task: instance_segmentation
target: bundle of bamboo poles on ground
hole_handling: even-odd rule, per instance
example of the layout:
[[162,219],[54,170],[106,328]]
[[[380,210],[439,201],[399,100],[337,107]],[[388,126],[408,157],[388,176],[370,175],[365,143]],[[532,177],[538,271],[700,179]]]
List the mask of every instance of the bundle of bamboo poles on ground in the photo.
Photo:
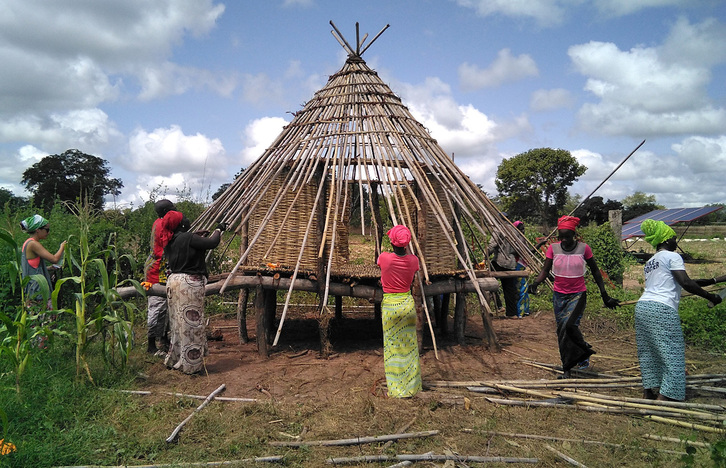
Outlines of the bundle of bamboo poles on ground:
[[[443,381],[424,382],[425,388],[465,388],[471,392],[484,393],[498,392],[504,399],[486,395],[485,400],[498,405],[571,409],[586,411],[641,416],[647,419],[686,428],[713,433],[726,434],[726,406],[711,404],[670,401],[658,401],[647,399],[608,395],[589,391],[593,389],[602,389],[619,390],[640,388],[640,377],[615,377],[607,378],[544,380],[517,380],[496,382],[489,380],[449,382]],[[686,376],[687,388],[702,391],[704,383],[719,383],[726,382],[726,374],[701,374]]]

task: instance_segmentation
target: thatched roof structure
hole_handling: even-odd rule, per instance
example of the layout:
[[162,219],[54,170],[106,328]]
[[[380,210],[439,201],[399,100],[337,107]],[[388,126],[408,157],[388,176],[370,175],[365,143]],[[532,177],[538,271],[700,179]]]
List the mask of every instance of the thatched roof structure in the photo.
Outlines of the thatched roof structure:
[[[412,250],[421,260],[422,285],[442,276],[460,275],[471,280],[482,304],[486,302],[477,282],[476,264],[483,259],[472,257],[474,233],[479,233],[479,243],[485,243],[488,233],[499,232],[511,242],[530,266],[540,265],[541,261],[524,237],[500,212],[478,187],[460,170],[423,125],[416,120],[401,100],[362,59],[363,52],[378,38],[385,28],[369,43],[358,40],[355,48],[351,47],[331,22],[333,33],[349,54],[346,62],[293,118],[271,145],[194,223],[198,228],[213,228],[217,222],[226,222],[243,240],[238,262],[228,279],[242,271],[276,269],[287,270],[293,281],[300,276],[311,277],[319,282],[322,304],[326,304],[331,280],[337,277],[379,277],[374,258],[366,265],[348,265],[347,245],[353,199],[359,199],[362,229],[375,233],[376,258],[381,249],[385,225],[406,224],[413,233]],[[371,225],[365,226],[364,210],[371,212]]]

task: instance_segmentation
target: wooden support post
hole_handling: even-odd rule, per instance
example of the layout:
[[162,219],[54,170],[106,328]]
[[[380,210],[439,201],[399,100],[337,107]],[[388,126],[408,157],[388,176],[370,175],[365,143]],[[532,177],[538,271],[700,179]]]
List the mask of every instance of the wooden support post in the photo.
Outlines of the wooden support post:
[[266,338],[268,345],[272,344],[274,336],[273,332],[277,307],[277,290],[273,289],[264,289],[265,299],[265,315],[266,313],[265,324],[266,327],[265,332]]
[[447,293],[442,295],[441,296],[441,313],[442,319],[439,328],[440,333],[445,336],[448,335],[448,317],[450,306],[450,300],[451,294]]
[[[454,320],[454,330],[456,337],[457,343],[461,344],[465,344],[465,332],[467,316],[466,301],[466,294],[461,292],[456,294],[456,304]],[[459,253],[462,258],[466,258],[467,254],[466,249],[466,241],[461,234],[460,229],[455,229],[455,236]],[[458,204],[454,204],[454,219],[452,225],[458,223],[461,218],[461,210]],[[458,262],[458,263],[460,268],[466,267]]]
[[441,307],[442,297],[443,296],[439,295],[432,296],[433,309],[433,313],[435,322],[437,328],[439,328],[441,324],[441,314],[442,312]]
[[454,326],[454,331],[456,335],[456,341],[460,344],[465,344],[465,328],[467,316],[466,297],[467,297],[466,293],[456,293],[455,299],[456,303],[455,305]]
[[[237,311],[238,333],[240,343],[245,343],[249,342],[246,319],[247,317],[247,305],[249,298],[249,288],[244,288],[239,291],[238,298]],[[240,242],[240,254],[241,256],[248,247],[249,237],[249,223],[247,222],[239,228]]]
[[343,317],[343,311],[342,313],[343,305],[343,300],[342,296],[336,295],[335,298],[335,318],[338,319],[342,319]]
[[416,286],[419,284],[418,275],[421,275],[419,270],[413,280],[414,287],[412,289],[412,294],[414,301],[416,314],[417,318],[416,323],[416,331],[419,354],[423,348],[423,324],[425,317],[423,307],[423,300],[426,300],[421,294],[421,288]]
[[249,297],[249,288],[243,288],[239,290],[238,298],[237,311],[238,333],[240,343],[245,343],[249,342],[246,317],[247,313],[247,305]]
[[269,328],[266,324],[267,319],[266,306],[265,301],[266,297],[264,289],[261,285],[255,288],[255,296],[254,305],[256,321],[256,339],[259,355],[265,358],[269,356],[268,337],[267,335]]
[[492,349],[499,351],[502,349],[499,343],[495,332],[494,332],[492,320],[490,313],[487,307],[483,305],[480,305],[480,309],[483,323],[484,334],[484,338],[487,342],[488,346]]
[[[331,353],[331,346],[329,338],[330,315],[327,311],[327,304],[322,302],[325,294],[325,279],[327,276],[327,264],[326,260],[330,252],[330,244],[326,238],[325,246],[317,260],[316,274],[317,278],[320,316],[318,321],[321,352],[321,356],[326,357]],[[329,190],[334,190],[322,169],[318,169],[318,179],[320,183],[325,184],[322,195],[320,197],[316,208],[318,215],[318,220],[316,238],[316,245],[320,246],[323,242],[326,217]]]

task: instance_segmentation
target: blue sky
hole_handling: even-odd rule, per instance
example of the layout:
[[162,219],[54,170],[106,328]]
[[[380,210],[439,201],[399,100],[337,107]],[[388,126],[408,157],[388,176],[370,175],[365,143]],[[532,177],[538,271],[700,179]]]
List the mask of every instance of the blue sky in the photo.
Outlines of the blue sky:
[[252,0],[223,3],[211,0],[126,0],[86,1],[0,0],[0,185],[24,196],[21,172],[45,156],[74,148],[106,159],[125,187],[115,202],[118,207],[137,207],[155,194],[175,198],[180,193],[204,202],[224,183],[257,158],[295,112],[343,66],[347,54],[331,34],[331,19],[351,45],[356,41],[356,21],[368,42],[387,24],[391,25],[362,56],[469,176],[491,194],[496,194],[494,180],[500,160],[537,147],[568,149],[588,170],[570,190],[586,197],[644,138],[647,143],[594,195],[620,200],[637,191],[655,195],[657,202],[671,208],[726,202],[726,4],[721,0],[412,0],[404,1]]

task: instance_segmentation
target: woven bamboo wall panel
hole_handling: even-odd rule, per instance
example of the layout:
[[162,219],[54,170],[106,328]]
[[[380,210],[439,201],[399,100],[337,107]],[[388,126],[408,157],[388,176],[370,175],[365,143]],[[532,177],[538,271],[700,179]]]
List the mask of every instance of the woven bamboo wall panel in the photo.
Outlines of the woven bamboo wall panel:
[[[297,261],[311,212],[313,212],[316,195],[318,188],[316,183],[301,186],[299,197],[295,199],[297,192],[286,191],[264,228],[262,234],[253,247],[246,263],[251,266],[272,263],[293,267]],[[347,264],[349,257],[349,238],[348,227],[350,220],[350,202],[345,211],[341,213],[342,219],[338,219],[332,268]],[[316,209],[301,261],[301,270],[317,271],[318,237],[318,225],[325,222]],[[250,217],[250,234],[254,234],[262,223],[279,189],[284,181],[284,174],[274,179],[269,189]],[[276,245],[270,250],[270,242],[279,234]],[[327,251],[330,247],[331,241],[330,236],[326,240]],[[263,257],[269,248],[270,252],[266,258]]]
[[[455,255],[452,251],[451,242],[447,239],[433,208],[428,202],[421,197],[420,202],[424,211],[426,235],[425,236],[425,241],[422,246],[428,269],[431,274],[448,271],[456,270],[457,266],[457,259]],[[451,208],[447,201],[445,192],[446,188],[431,174],[427,174],[429,180],[440,203],[443,208],[443,214],[450,223],[453,216]]]
[[[299,187],[300,194],[295,201],[296,192],[286,191],[280,203],[271,215],[270,219],[264,227],[260,237],[253,247],[246,262],[247,265],[264,265],[268,263],[275,263],[286,266],[292,266],[296,265],[298,257],[310,215],[313,211],[317,187],[310,185]],[[271,185],[250,217],[249,226],[250,237],[254,236],[269,210],[279,189],[284,181],[284,173],[271,181]],[[319,215],[316,210],[301,262],[301,268],[314,271],[317,267],[317,248],[316,243],[319,219]],[[270,244],[278,233],[281,233],[266,259],[263,255],[268,251]],[[287,218],[285,217],[294,200],[294,205]]]

